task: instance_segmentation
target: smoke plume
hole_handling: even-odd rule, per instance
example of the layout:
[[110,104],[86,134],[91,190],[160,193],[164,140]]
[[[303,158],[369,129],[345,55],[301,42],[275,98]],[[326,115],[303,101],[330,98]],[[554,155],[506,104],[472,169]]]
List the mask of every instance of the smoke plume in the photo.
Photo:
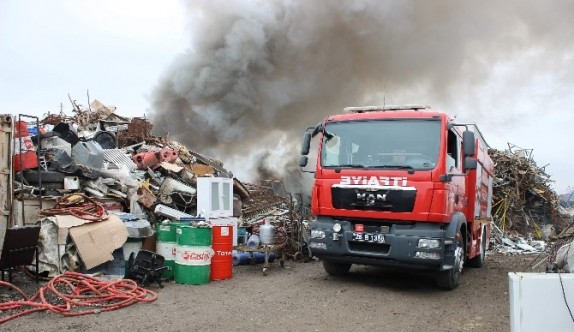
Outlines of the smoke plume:
[[[188,0],[186,6],[189,16],[190,45],[186,52],[178,56],[160,79],[152,94],[155,130],[166,133],[193,149],[218,158],[241,179],[249,180],[262,176],[285,176],[289,173],[297,173],[296,160],[304,128],[318,124],[326,114],[340,113],[343,107],[370,104],[428,104],[452,114],[465,115],[476,122],[485,121],[492,123],[517,118],[514,112],[492,112],[481,108],[481,99],[495,97],[479,95],[487,81],[507,66],[525,64],[525,68],[510,83],[518,89],[533,77],[532,70],[552,71],[566,66],[572,58],[572,17],[574,2],[558,1],[543,5],[536,1],[394,1],[372,0],[338,1],[255,0]],[[572,78],[572,71],[563,71],[564,79]],[[496,97],[505,98],[505,89],[501,88]]]

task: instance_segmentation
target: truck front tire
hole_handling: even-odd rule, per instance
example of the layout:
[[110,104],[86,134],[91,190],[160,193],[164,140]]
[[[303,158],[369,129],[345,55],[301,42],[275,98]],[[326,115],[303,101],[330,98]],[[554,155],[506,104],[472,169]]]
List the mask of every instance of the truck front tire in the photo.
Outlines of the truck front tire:
[[455,260],[454,261],[453,268],[448,270],[443,271],[439,271],[436,276],[436,283],[438,287],[447,290],[451,290],[456,288],[459,284],[463,268],[466,255],[464,242],[462,234],[459,231],[456,236]]
[[323,260],[323,265],[325,270],[329,275],[336,276],[340,276],[348,274],[352,264],[346,263],[337,263],[325,260]]

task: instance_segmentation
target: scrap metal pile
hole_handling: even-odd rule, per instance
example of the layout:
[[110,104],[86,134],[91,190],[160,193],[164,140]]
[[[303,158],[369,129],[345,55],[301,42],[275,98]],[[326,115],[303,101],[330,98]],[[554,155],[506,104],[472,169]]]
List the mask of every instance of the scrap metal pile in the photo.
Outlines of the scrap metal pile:
[[263,180],[258,184],[245,184],[245,189],[249,191],[250,197],[242,201],[242,223],[246,228],[249,233],[257,233],[259,227],[264,221],[273,225],[284,233],[287,238],[282,238],[280,231],[276,239],[276,243],[282,243],[286,247],[288,256],[298,261],[306,259],[311,255],[306,245],[306,235],[308,232],[308,220],[310,213],[304,206],[302,194],[291,194],[286,191],[283,182],[279,180]]
[[[54,205],[41,208],[40,216],[56,215],[69,208],[60,202],[63,198],[79,202],[71,211],[80,216],[89,214],[92,219],[106,218],[100,214],[93,215],[94,207],[89,211],[80,211],[87,203],[96,205],[95,209],[117,214],[124,223],[131,225],[133,229],[128,229],[130,237],[147,237],[154,233],[154,224],[167,218],[174,219],[201,217],[203,212],[197,207],[198,178],[212,177],[233,179],[233,217],[239,217],[239,225],[250,229],[257,226],[264,218],[288,231],[286,237],[300,238],[300,227],[295,224],[301,221],[293,211],[294,207],[280,181],[262,181],[260,185],[244,184],[234,178],[232,173],[225,169],[221,162],[191,150],[178,142],[152,135],[152,125],[147,119],[138,117],[129,118],[116,115],[114,106],[106,106],[96,100],[87,107],[83,107],[72,100],[73,115],[51,114],[32,123],[19,120],[15,126],[20,127],[19,135],[15,135],[14,160],[15,183],[14,190],[16,200],[42,198],[45,204],[47,198],[53,198]],[[298,241],[289,241],[289,252],[299,252]],[[23,214],[20,218],[26,224]]]
[[[158,203],[181,211],[187,214],[196,214],[195,187],[197,176],[215,176],[229,178],[233,175],[221,166],[221,162],[208,158],[188,149],[177,142],[153,136],[151,132],[152,126],[145,118],[127,118],[116,115],[113,108],[104,106],[96,100],[91,105],[89,109],[83,108],[74,103],[74,116],[50,115],[39,121],[38,127],[40,132],[31,138],[36,145],[32,150],[38,155],[39,163],[33,167],[25,167],[16,174],[17,186],[14,192],[19,196],[31,195],[56,196],[79,192],[101,200],[102,204],[123,211],[129,211],[134,214],[146,214],[152,222],[156,219],[154,211]],[[17,160],[22,151],[15,151]]]
[[493,202],[492,215],[496,226],[493,234],[493,241],[499,245],[499,251],[514,253],[541,252],[549,250],[554,250],[552,245],[540,240],[551,241],[565,236],[572,224],[572,218],[562,213],[559,198],[550,186],[552,182],[544,167],[538,167],[532,156],[532,150],[522,149],[509,143],[509,149],[503,151],[490,148],[489,153],[494,162],[496,178],[493,185]]
[[532,150],[521,149],[509,143],[509,149],[504,151],[490,149],[489,152],[494,162],[496,179],[493,185],[493,218],[503,231],[514,231],[524,235],[532,233],[539,238],[543,237],[541,226],[551,224],[558,231],[568,226],[566,218],[559,211],[559,200],[555,192],[550,187],[551,181],[549,175],[545,173],[544,167],[538,167],[532,156]]

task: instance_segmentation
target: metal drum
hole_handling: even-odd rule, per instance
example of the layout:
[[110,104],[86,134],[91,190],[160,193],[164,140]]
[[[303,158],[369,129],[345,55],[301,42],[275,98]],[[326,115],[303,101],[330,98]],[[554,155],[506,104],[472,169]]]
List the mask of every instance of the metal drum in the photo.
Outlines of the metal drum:
[[176,229],[176,246],[175,269],[175,282],[181,284],[192,284],[196,285],[208,283],[210,279],[210,268],[211,262],[214,252],[211,246],[212,240],[212,229],[205,227],[198,227],[182,225],[178,225]]
[[232,278],[233,256],[233,225],[218,225],[212,227],[212,247],[214,254],[211,264],[211,269],[210,280],[223,280]]
[[165,261],[164,262],[165,266],[170,267],[164,271],[161,277],[166,279],[170,279],[174,277],[175,263],[175,251],[176,229],[177,223],[157,223],[157,230],[156,253],[164,257]]

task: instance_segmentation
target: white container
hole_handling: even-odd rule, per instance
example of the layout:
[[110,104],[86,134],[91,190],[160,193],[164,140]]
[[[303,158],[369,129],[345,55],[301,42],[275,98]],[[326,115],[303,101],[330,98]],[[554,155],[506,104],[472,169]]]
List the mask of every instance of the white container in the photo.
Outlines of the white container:
[[259,231],[259,235],[261,244],[266,245],[271,245],[275,244],[275,228],[274,226],[270,224],[266,224],[265,220],[261,226],[260,225]]
[[570,273],[520,273],[509,272],[510,332],[534,332],[543,331],[562,332],[573,331],[573,323],[567,306],[564,302],[572,303],[574,299],[574,292],[570,291],[574,288],[574,275]]

